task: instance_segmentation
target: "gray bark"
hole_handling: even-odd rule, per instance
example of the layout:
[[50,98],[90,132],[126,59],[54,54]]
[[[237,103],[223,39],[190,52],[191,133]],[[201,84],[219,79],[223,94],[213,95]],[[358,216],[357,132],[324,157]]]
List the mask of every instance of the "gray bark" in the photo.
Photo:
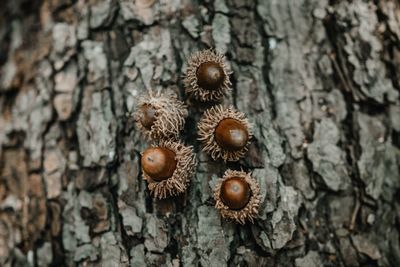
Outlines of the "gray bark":
[[[217,0],[213,1],[155,0],[17,0],[0,2],[0,266],[314,266],[400,266],[400,83],[400,2],[395,0],[375,1],[282,0],[274,1]],[[139,153],[148,146],[134,126],[132,115],[138,96],[150,89],[173,89],[185,100],[182,76],[190,53],[212,46],[226,54],[233,71],[233,91],[223,104],[232,104],[247,115],[254,126],[254,138],[247,157],[238,164],[215,162],[202,152],[196,137],[195,127],[202,110],[192,105],[182,140],[194,146],[200,162],[186,195],[162,201],[152,200],[141,176]],[[213,205],[212,190],[215,181],[228,168],[241,168],[253,172],[261,186],[263,202],[256,223],[240,226],[222,220]]]

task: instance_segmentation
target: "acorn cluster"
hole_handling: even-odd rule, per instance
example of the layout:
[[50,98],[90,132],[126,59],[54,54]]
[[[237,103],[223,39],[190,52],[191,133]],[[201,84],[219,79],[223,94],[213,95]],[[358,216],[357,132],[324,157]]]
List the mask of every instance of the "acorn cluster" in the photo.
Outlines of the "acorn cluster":
[[[183,129],[188,113],[187,107],[173,92],[159,93],[154,94],[150,93],[139,98],[135,119],[137,127],[143,134],[146,139],[153,142],[149,148],[142,152],[141,162],[143,177],[147,181],[150,193],[155,197],[161,199],[184,193],[187,189],[197,164],[196,157],[191,146],[184,145],[179,139],[180,133]],[[189,59],[184,79],[185,91],[188,96],[195,101],[216,103],[204,112],[198,124],[198,139],[202,144],[203,151],[210,155],[213,160],[222,160],[226,162],[236,162],[245,156],[252,137],[252,128],[244,113],[237,110],[232,106],[226,107],[217,104],[230,90],[231,83],[229,77],[231,73],[224,55],[212,50],[205,50],[193,54]],[[260,201],[260,190],[256,179],[252,178],[250,173],[228,169],[215,187],[214,192],[215,206],[224,218],[243,224],[247,221],[253,221],[257,214]]]

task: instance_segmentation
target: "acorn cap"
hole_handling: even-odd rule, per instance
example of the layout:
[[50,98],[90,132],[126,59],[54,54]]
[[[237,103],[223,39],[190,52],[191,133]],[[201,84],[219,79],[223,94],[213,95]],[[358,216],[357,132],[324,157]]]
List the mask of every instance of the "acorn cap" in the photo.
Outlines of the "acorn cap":
[[229,79],[231,72],[225,60],[225,56],[211,49],[195,52],[189,58],[184,80],[185,89],[186,93],[196,99],[204,102],[207,101],[218,101],[222,99],[230,89],[231,83]]
[[251,126],[243,113],[236,110],[231,106],[227,108],[218,105],[206,110],[203,115],[198,124],[198,138],[202,143],[203,147],[203,151],[208,152],[215,161],[220,158],[226,161],[237,161],[244,156],[247,151],[252,135]]
[[159,92],[153,95],[144,95],[139,98],[137,109],[135,113],[135,121],[138,128],[145,136],[148,139],[156,140],[161,139],[172,139],[177,140],[180,132],[184,128],[185,120],[188,115],[187,107],[183,102],[178,99],[175,93],[171,92],[167,92],[163,93]]
[[[179,194],[185,192],[188,186],[190,179],[194,172],[197,163],[195,155],[191,146],[186,146],[179,142],[175,142],[170,140],[161,140],[158,144],[154,144],[152,148],[148,149],[142,154],[142,169],[144,179],[148,181],[148,187],[152,195],[157,198],[161,199]],[[157,162],[161,165],[156,168]],[[150,155],[150,159],[145,158]],[[143,164],[144,161],[147,165]]]
[[254,222],[254,218],[256,218],[261,200],[260,190],[258,182],[250,176],[252,175],[243,171],[236,171],[228,169],[224,174],[222,178],[218,180],[214,192],[214,198],[216,202],[215,206],[220,212],[222,217],[236,222],[244,225],[246,221]]

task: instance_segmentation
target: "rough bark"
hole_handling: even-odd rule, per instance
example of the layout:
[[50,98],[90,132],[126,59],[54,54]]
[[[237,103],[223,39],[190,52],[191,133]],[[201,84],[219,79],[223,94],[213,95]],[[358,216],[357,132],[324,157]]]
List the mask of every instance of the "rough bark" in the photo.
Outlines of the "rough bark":
[[[199,1],[175,0],[16,0],[0,2],[0,266],[305,266],[400,266],[400,83],[400,2],[395,0],[373,1],[284,0],[280,1],[211,0]],[[147,145],[134,126],[132,114],[139,95],[150,89],[173,89],[185,100],[182,77],[189,53],[212,46],[226,54],[232,67],[233,92],[223,103],[233,105],[247,114],[254,127],[254,139],[246,158],[238,164],[215,162],[201,152],[196,137],[195,126],[203,109],[192,104],[182,139],[187,143],[194,145],[200,162],[187,194],[162,201],[152,200],[141,176],[139,154]],[[254,225],[239,226],[222,220],[213,205],[212,190],[216,180],[228,168],[251,170],[261,186],[263,203]]]

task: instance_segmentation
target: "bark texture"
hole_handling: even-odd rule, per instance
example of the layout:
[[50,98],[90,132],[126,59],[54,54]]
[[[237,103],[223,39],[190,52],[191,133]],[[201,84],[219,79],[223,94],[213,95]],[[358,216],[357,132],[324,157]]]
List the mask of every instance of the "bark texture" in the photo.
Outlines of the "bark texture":
[[[369,1],[301,0],[198,0],[14,0],[0,2],[0,266],[294,266],[298,267],[339,266],[400,266],[400,2],[396,0]],[[245,113],[254,126],[254,137],[246,158],[236,165],[213,161],[201,151],[196,138],[196,125],[204,108],[191,104],[182,140],[194,146],[199,163],[187,194],[162,201],[152,200],[140,170],[140,153],[148,146],[135,127],[132,115],[140,95],[150,89],[172,89],[185,99],[182,74],[190,53],[213,46],[227,56],[232,69],[232,93],[223,101]],[[252,171],[261,186],[262,204],[255,224],[237,225],[223,221],[214,206],[212,188],[228,167]]]

